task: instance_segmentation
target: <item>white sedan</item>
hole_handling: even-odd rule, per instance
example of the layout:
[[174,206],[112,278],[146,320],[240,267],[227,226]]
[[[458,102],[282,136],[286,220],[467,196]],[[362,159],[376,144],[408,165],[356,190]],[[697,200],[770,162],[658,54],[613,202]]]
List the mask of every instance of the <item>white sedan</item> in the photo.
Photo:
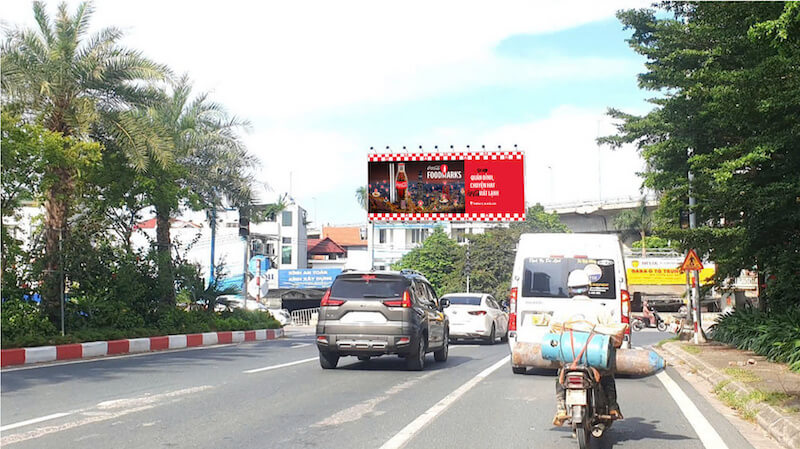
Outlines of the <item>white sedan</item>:
[[448,299],[450,304],[444,311],[449,320],[449,331],[450,339],[480,338],[489,344],[493,344],[499,336],[502,341],[507,341],[509,316],[507,312],[497,303],[491,295],[480,293],[453,293],[442,296]]

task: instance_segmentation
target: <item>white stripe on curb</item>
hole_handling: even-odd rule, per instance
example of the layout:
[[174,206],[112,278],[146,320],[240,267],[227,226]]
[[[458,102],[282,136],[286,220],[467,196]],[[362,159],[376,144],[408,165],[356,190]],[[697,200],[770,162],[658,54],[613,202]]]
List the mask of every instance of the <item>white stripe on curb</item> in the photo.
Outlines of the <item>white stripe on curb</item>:
[[235,343],[240,343],[245,341],[245,336],[244,331],[233,331],[231,335],[232,335],[232,342]]
[[202,345],[214,345],[218,344],[218,336],[216,332],[208,332],[202,334]]
[[150,352],[150,338],[135,338],[133,339],[129,339],[129,348],[128,353]]
[[103,356],[107,354],[107,342],[103,341],[99,342],[90,342],[82,343],[82,358],[94,357]]
[[707,449],[727,449],[727,446],[713,427],[673,379],[668,376],[665,371],[661,370],[656,376],[664,386],[697,434],[703,445]]
[[[259,330],[255,330],[255,336],[256,340],[266,340],[267,338],[267,330],[263,329]],[[276,332],[276,336],[277,338],[277,334]]]
[[464,394],[493,372],[510,361],[510,356],[506,356],[465,383],[430,408],[414,420],[383,445],[379,449],[398,449],[404,446],[411,438],[439,415]]
[[168,337],[169,341],[168,345],[169,349],[179,349],[187,347],[187,339],[186,335],[170,335]]
[[26,348],[25,359],[26,363],[32,363],[54,361],[57,357],[57,351],[55,346],[44,346],[42,347]]

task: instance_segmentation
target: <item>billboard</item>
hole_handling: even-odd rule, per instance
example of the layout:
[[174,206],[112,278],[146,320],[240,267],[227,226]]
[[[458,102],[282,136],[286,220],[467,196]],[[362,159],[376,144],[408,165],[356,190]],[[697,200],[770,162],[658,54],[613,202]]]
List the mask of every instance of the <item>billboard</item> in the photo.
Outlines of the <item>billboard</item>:
[[312,288],[325,289],[330,287],[335,277],[342,272],[342,268],[330,268],[326,269],[282,269],[278,271],[278,288],[285,289],[289,288],[294,289],[303,289]]
[[411,153],[383,154],[370,154],[368,160],[368,216],[370,221],[418,221],[422,220],[473,221],[523,221],[525,217],[524,192],[524,153],[516,151],[510,152]]
[[[683,257],[650,257],[648,258],[633,258],[625,260],[627,277],[627,281],[629,285],[677,285],[686,284],[686,274],[679,269],[680,266],[683,261]],[[700,271],[700,277],[701,285],[706,285],[715,274],[715,267],[714,263],[704,262],[704,269]]]

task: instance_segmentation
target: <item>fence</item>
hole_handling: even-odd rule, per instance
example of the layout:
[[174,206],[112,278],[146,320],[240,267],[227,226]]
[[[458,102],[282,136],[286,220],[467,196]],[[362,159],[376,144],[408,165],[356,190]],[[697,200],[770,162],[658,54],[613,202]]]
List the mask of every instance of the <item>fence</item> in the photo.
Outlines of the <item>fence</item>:
[[296,310],[291,312],[291,317],[292,319],[291,324],[297,326],[303,326],[316,325],[317,318],[319,313],[319,307],[314,308]]

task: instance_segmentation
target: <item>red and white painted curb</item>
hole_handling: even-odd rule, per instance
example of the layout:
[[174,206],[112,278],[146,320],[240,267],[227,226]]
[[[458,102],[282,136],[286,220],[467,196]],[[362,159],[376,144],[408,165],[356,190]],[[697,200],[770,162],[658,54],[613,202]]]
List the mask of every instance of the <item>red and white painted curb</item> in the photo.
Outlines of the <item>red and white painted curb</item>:
[[176,335],[90,342],[39,347],[8,349],[3,349],[0,353],[0,367],[20,365],[61,360],[66,360],[125,354],[140,353],[171,349],[235,343],[250,341],[272,340],[284,336],[284,328],[243,331],[231,331],[211,332],[196,334]]

